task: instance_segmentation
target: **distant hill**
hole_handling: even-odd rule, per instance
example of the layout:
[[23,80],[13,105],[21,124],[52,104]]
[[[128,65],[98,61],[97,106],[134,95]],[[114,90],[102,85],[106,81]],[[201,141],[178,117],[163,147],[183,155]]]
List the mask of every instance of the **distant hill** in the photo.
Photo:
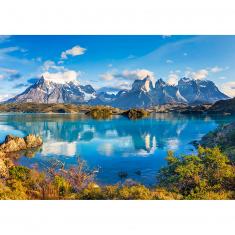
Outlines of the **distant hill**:
[[221,100],[216,102],[209,108],[208,112],[211,113],[228,113],[235,114],[235,98],[231,98],[233,99]]

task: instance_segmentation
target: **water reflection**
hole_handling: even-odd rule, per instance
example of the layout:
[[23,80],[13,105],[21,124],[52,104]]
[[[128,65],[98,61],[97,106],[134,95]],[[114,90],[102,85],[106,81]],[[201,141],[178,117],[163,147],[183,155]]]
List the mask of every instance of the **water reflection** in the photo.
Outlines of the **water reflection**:
[[22,136],[32,133],[38,134],[43,137],[44,143],[41,149],[34,158],[30,159],[23,158],[19,160],[22,164],[29,165],[45,161],[52,158],[56,158],[65,162],[68,166],[76,163],[76,157],[80,156],[86,160],[90,166],[101,166],[102,171],[99,175],[99,179],[103,182],[110,183],[114,183],[119,179],[115,176],[121,170],[134,172],[141,169],[142,175],[138,180],[147,183],[152,182],[156,172],[165,163],[164,159],[168,150],[174,150],[176,154],[189,153],[193,147],[188,143],[193,140],[200,139],[202,135],[214,129],[220,124],[229,122],[235,118],[231,116],[225,116],[221,117],[197,116],[165,114],[155,114],[149,118],[137,120],[132,120],[122,117],[116,117],[111,120],[99,120],[87,119],[82,116],[74,115],[19,114],[15,115],[0,115],[0,139],[2,142],[7,134],[14,134]]
[[192,140],[199,139],[205,133],[213,129],[222,121],[226,121],[226,116],[222,120],[209,117],[175,115],[169,114],[155,114],[149,119],[144,119],[132,121],[122,117],[112,120],[103,120],[81,119],[81,117],[76,116],[72,118],[68,118],[69,115],[64,115],[65,118],[47,115],[12,115],[0,116],[0,131],[1,129],[0,139],[3,140],[7,134],[11,133],[23,136],[29,133],[39,134],[43,137],[44,143],[41,155],[53,154],[58,155],[72,156],[78,153],[78,145],[86,145],[92,143],[95,145],[99,145],[97,149],[100,154],[106,156],[112,156],[115,151],[125,153],[125,156],[134,154],[139,155],[151,155],[158,149],[169,149],[177,151],[182,144],[186,144]]

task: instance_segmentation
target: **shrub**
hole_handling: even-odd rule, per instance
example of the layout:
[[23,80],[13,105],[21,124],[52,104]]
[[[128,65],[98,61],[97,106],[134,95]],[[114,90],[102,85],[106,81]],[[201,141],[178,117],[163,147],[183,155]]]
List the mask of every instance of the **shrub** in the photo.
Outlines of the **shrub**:
[[150,113],[147,111],[143,109],[132,109],[128,110],[124,112],[123,111],[123,115],[124,115],[131,119],[137,119],[149,116]]
[[181,158],[176,158],[171,151],[168,153],[167,162],[167,166],[162,169],[158,175],[158,178],[160,186],[170,191],[182,194],[184,197],[189,198],[192,196],[194,199],[196,195],[200,195],[205,192],[216,193],[225,191],[234,190],[235,180],[235,168],[231,164],[228,158],[217,148],[203,148],[199,146],[197,155],[192,155],[184,156]]
[[23,166],[14,166],[9,169],[9,173],[10,177],[17,180],[21,180],[23,181],[27,180],[30,176],[30,169],[27,168]]
[[130,186],[132,187],[125,186],[120,189],[118,193],[118,195],[119,199],[132,200],[151,200],[152,198],[152,193],[149,189],[142,185],[139,185],[135,186]]
[[91,110],[86,113],[88,115],[95,119],[108,119],[112,117],[113,112],[113,108],[104,106],[98,106],[91,109]]

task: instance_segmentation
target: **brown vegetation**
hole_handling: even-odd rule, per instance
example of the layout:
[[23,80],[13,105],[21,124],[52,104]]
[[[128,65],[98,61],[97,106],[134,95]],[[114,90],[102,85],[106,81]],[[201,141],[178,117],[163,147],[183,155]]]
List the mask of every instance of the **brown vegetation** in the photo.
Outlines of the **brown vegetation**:
[[141,109],[130,109],[122,113],[122,115],[126,116],[130,119],[137,119],[149,116],[150,114],[147,110]]
[[131,185],[122,184],[102,186],[97,185],[95,181],[95,176],[96,170],[89,170],[86,166],[85,162],[80,160],[76,168],[64,169],[64,165],[58,161],[53,164],[44,171],[40,172],[36,169],[31,169],[21,166],[14,165],[10,159],[0,159],[0,199],[83,199],[88,200],[92,199],[97,200],[113,200],[117,199],[126,200],[170,200],[193,199],[204,199],[208,200],[235,199],[235,168],[230,162],[228,158],[217,148],[212,149],[199,147],[198,154],[185,156],[181,158],[174,157],[173,153],[169,152],[167,159],[168,165],[161,170],[158,175],[158,186],[150,188],[136,183]]
[[120,110],[119,109],[108,106],[93,106],[95,107],[90,107],[90,109],[87,113],[86,111],[86,115],[90,116],[95,119],[108,119],[112,118],[112,115],[119,114],[120,112]]

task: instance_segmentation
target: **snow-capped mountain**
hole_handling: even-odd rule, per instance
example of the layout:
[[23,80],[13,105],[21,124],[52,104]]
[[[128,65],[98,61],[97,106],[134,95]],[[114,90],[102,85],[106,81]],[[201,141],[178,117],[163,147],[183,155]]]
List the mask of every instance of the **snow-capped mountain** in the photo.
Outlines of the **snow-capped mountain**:
[[154,105],[154,97],[155,99],[153,85],[151,79],[147,76],[145,79],[141,80],[135,80],[132,85],[132,89],[130,90],[126,90],[123,92],[119,92],[117,95],[116,99],[112,102],[111,103],[112,106],[123,108],[138,107],[148,107]]
[[184,97],[182,97],[177,86],[170,85],[165,82],[161,79],[160,79],[156,81],[155,86],[154,93],[155,91],[155,103],[157,104],[176,103],[187,103],[187,102]]
[[178,83],[178,88],[181,95],[186,99],[187,103],[215,103],[213,102],[220,100],[227,99],[230,98],[221,92],[219,90],[213,82],[208,80],[195,80],[188,78],[181,78]]
[[154,87],[151,80],[148,76],[142,80],[138,80],[134,81],[133,85],[131,90],[127,91],[120,96],[115,98],[111,103],[111,105],[122,108],[140,107],[147,107],[164,104],[173,103],[201,104],[206,103],[213,103],[219,100],[228,99],[229,97],[219,91],[219,90],[213,82],[208,80],[195,80],[187,78],[183,78],[179,81],[178,85],[170,85],[161,79],[157,80]]
[[125,109],[135,107],[143,108],[161,104],[176,103],[198,104],[207,103],[213,103],[219,100],[227,99],[230,98],[221,92],[212,81],[204,80],[195,80],[188,78],[184,78],[180,79],[177,85],[170,85],[161,79],[157,80],[154,86],[151,79],[148,76],[142,80],[136,80],[134,81],[130,90],[122,90],[106,87],[96,92],[91,85],[81,85],[77,82],[58,83],[46,79],[42,77],[34,84],[29,87],[22,93],[6,101],[6,103],[10,103],[14,102],[21,103],[29,102],[44,103],[70,103],[96,105],[109,105]]
[[102,87],[97,90],[97,94],[103,93],[107,93],[109,95],[113,95],[111,94],[116,95],[120,90],[121,92],[121,89],[113,87]]
[[22,93],[8,100],[7,102],[10,103],[14,102],[19,103],[29,102],[44,103],[85,103],[92,99],[96,98],[96,91],[89,85],[83,86],[78,83],[79,82],[58,83],[48,80],[42,77],[34,84],[29,87]]

